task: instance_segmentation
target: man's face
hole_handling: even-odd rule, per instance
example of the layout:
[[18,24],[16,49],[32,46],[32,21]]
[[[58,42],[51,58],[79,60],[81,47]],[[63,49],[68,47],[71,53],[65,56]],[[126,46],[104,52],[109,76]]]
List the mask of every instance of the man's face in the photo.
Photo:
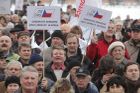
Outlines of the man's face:
[[115,47],[112,51],[112,55],[114,59],[119,60],[123,58],[125,54],[125,50],[120,46]]
[[76,78],[76,82],[75,80],[77,86],[79,87],[77,88],[84,90],[82,89],[86,89],[88,84],[90,81],[89,77],[87,76],[77,76]]
[[7,36],[1,36],[0,39],[0,47],[2,51],[7,51],[11,48],[12,44],[12,43],[11,39]]
[[55,49],[52,51],[52,59],[53,63],[64,63],[65,59],[65,54],[64,50],[59,49],[61,50]]
[[140,76],[140,72],[138,66],[139,65],[134,64],[129,66],[128,65],[126,72],[125,71],[125,76],[129,79],[133,81],[137,81],[138,80]]
[[115,84],[113,84],[113,85],[109,87],[109,93],[125,93],[125,91],[123,87],[124,86],[118,85],[118,86]]
[[30,47],[21,47],[20,51],[19,49],[19,54],[21,58],[26,60],[30,59],[31,53],[32,52]]
[[131,37],[133,40],[137,40],[140,41],[140,31],[132,31],[131,33]]
[[104,36],[107,37],[112,37],[116,30],[115,25],[113,23],[109,23],[108,29],[105,33],[104,31]]
[[78,42],[76,37],[72,37],[67,39],[67,45],[66,43],[68,51],[70,53],[76,53],[78,48]]
[[19,76],[21,71],[21,67],[19,65],[15,64],[11,64],[6,70],[7,75],[10,76]]
[[58,37],[53,37],[51,43],[52,46],[61,46],[63,43],[63,41]]
[[44,66],[44,62],[43,61],[39,61],[39,62],[33,64],[33,65],[37,70],[39,74],[42,74],[43,72]]
[[20,79],[21,86],[23,90],[29,91],[36,90],[36,89],[38,85],[38,73],[34,72],[27,71],[29,72],[25,71],[27,72],[23,72]]
[[24,36],[20,36],[18,39],[18,43],[30,43],[30,37],[26,35],[22,35]]

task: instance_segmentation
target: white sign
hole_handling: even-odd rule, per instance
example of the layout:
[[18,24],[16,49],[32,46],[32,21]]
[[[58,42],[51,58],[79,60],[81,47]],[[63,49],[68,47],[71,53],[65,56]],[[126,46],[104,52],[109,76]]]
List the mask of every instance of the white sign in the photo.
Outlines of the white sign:
[[28,21],[27,26],[29,30],[59,30],[60,28],[60,9],[59,7],[49,6],[28,6],[27,9],[27,17]]
[[15,10],[23,10],[23,2],[24,4],[23,0],[16,0],[15,5]]
[[0,14],[10,14],[10,12],[11,0],[0,0]]
[[98,7],[98,8],[102,6],[102,0],[76,0],[76,16],[79,17],[81,13],[81,11],[82,11],[84,6],[86,5],[94,7]]
[[110,22],[112,12],[110,11],[105,10],[98,8],[89,6],[85,6],[82,12],[81,13],[79,20],[79,25],[92,28],[101,30],[106,31],[108,28],[109,20]]

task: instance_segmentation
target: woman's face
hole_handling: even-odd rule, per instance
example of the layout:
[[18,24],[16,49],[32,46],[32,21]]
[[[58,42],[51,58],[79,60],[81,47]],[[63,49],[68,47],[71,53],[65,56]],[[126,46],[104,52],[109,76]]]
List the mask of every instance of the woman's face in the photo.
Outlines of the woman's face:
[[118,86],[115,84],[109,87],[109,93],[125,93],[125,88],[124,90],[123,86],[119,85]]

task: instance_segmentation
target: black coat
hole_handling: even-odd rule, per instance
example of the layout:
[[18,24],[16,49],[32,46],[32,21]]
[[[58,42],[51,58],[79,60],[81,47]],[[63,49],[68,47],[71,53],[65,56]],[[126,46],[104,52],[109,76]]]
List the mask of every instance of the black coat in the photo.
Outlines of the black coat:
[[[49,78],[50,79],[55,82],[57,81],[56,75],[55,74],[52,68],[51,67],[53,63],[52,61],[49,65],[48,63],[48,65],[45,69],[45,77]],[[70,73],[66,70],[64,70],[61,77],[64,78]]]

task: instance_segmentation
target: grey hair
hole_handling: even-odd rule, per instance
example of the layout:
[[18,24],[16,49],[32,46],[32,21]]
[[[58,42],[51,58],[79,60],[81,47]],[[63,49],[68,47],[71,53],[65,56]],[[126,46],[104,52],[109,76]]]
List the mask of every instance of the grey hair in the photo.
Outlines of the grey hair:
[[6,69],[12,65],[16,65],[14,64],[18,65],[19,65],[19,66],[22,70],[23,65],[22,67],[22,64],[18,61],[13,60],[11,61],[7,64]]
[[21,77],[25,72],[34,72],[38,74],[38,72],[36,68],[32,66],[26,66],[22,69],[21,73]]

